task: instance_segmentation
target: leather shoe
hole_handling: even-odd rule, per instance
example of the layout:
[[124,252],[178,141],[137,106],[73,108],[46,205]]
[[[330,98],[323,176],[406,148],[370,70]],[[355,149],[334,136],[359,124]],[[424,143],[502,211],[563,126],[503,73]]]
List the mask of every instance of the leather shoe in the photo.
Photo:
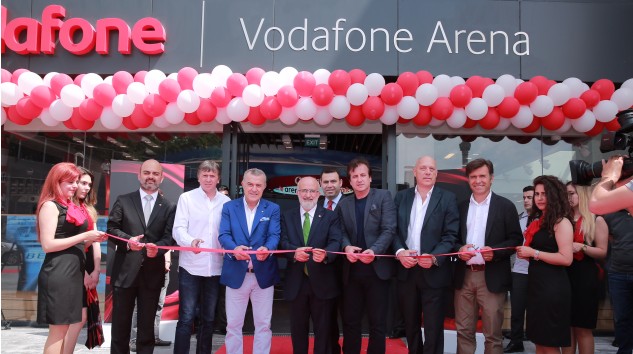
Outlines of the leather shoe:
[[524,348],[523,343],[516,343],[510,342],[506,347],[503,352],[506,353],[510,353],[523,352],[524,350]]
[[169,346],[173,343],[170,341],[163,340],[159,338],[155,340],[155,346]]
[[406,337],[406,334],[404,330],[402,329],[394,329],[388,336],[389,339],[396,339]]

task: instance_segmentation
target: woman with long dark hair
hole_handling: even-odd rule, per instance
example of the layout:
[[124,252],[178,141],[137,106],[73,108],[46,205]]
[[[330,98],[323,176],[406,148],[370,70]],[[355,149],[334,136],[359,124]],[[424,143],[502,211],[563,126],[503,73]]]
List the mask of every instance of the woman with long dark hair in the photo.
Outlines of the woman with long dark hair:
[[553,176],[541,176],[534,179],[535,188],[533,213],[534,219],[525,232],[525,245],[517,247],[517,255],[522,258],[530,260],[528,279],[527,324],[527,337],[536,344],[536,354],[555,353],[561,353],[561,347],[567,347],[571,345],[570,330],[570,302],[571,290],[566,268],[572,261],[573,226],[570,220],[572,214],[565,187],[559,179]]

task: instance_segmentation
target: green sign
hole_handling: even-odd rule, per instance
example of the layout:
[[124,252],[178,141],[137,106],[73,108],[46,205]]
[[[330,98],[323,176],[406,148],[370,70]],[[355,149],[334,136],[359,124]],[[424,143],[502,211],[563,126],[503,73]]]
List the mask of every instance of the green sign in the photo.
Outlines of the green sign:
[[317,138],[305,138],[305,141],[304,146],[307,147],[319,147],[320,140],[317,136]]

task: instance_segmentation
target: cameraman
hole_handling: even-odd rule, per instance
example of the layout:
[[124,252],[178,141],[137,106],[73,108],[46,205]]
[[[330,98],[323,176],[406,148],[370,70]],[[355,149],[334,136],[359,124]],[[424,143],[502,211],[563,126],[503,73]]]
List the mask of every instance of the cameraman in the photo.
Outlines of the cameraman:
[[602,215],[618,211],[629,207],[633,207],[633,179],[624,180],[625,185],[620,185],[614,189],[618,184],[621,174],[624,161],[622,156],[612,156],[605,164],[603,160],[602,180],[596,186],[593,191],[589,205],[589,209],[595,214]]

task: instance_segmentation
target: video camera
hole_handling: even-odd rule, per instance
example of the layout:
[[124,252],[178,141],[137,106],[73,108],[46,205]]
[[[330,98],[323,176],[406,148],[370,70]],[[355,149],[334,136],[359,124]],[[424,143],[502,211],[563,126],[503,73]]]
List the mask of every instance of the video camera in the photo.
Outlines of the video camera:
[[[624,162],[621,174],[621,178],[626,178],[633,175],[633,141],[633,137],[631,134],[633,131],[633,109],[628,109],[618,113],[617,118],[621,128],[616,132],[605,133],[602,137],[600,147],[600,152],[605,153],[617,150],[624,150],[628,148],[628,157],[624,157]],[[569,162],[572,179],[572,183],[579,185],[591,185],[592,180],[601,176],[603,167],[601,161],[590,164],[582,160],[572,160]]]

